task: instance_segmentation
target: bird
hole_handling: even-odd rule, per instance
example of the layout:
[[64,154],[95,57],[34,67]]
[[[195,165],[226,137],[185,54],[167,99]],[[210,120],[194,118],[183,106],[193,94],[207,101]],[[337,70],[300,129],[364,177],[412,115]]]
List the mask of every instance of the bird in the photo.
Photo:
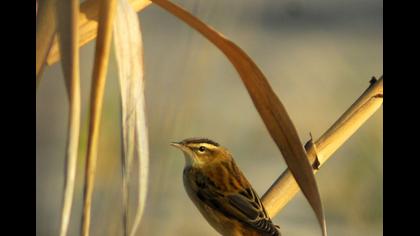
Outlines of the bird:
[[278,230],[279,226],[273,224],[258,195],[244,175],[238,167],[228,149],[207,138],[189,138],[179,142],[172,142],[171,145],[181,150],[185,157],[185,166],[183,172],[183,180],[185,189],[189,197],[204,217],[213,228],[222,235],[227,236],[282,236]]

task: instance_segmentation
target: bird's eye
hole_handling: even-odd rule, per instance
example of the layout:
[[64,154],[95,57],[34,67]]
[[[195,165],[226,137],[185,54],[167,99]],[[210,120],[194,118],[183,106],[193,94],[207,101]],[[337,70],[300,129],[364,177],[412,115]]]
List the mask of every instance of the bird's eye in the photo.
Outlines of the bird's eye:
[[200,152],[204,152],[205,151],[205,147],[204,146],[200,146],[199,149]]

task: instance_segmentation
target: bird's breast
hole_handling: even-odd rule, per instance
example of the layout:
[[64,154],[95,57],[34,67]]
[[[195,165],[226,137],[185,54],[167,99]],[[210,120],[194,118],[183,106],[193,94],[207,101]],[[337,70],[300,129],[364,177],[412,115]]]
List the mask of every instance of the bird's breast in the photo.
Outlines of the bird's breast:
[[206,178],[201,171],[193,168],[184,168],[183,179],[185,189],[189,197],[200,212],[203,216],[209,223],[212,227],[222,235],[243,236],[249,236],[243,232],[233,233],[238,227],[238,223],[231,220],[225,216],[217,210],[206,204],[200,199],[199,190],[205,188],[207,183],[209,179],[203,180]]

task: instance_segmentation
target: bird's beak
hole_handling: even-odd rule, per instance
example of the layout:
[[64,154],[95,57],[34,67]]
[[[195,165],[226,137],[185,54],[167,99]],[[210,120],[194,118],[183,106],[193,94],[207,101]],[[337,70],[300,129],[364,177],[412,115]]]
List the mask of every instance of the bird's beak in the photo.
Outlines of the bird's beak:
[[186,162],[187,165],[191,165],[192,162],[194,162],[194,156],[195,156],[193,152],[189,147],[185,145],[181,142],[171,142],[170,145],[179,149],[183,152]]
[[189,148],[186,146],[178,142],[171,142],[170,145],[177,148],[186,153],[190,152],[189,151]]
[[171,142],[170,145],[174,147],[179,148],[183,145],[177,142]]

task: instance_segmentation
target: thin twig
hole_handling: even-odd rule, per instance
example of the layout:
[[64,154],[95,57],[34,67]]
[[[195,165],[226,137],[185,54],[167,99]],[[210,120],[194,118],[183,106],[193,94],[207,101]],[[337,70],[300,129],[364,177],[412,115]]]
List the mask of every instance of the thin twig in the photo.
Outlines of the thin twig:
[[[310,140],[305,146],[308,158],[312,164],[317,160],[319,163],[318,168],[323,165],[340,146],[363,124],[380,108],[383,102],[383,79],[382,77],[378,80],[373,82],[369,87],[356,101],[314,144]],[[289,170],[287,169],[273,184],[264,195],[262,198],[263,204],[271,217],[275,216],[299,191],[299,188]],[[318,169],[314,169],[315,174]]]

